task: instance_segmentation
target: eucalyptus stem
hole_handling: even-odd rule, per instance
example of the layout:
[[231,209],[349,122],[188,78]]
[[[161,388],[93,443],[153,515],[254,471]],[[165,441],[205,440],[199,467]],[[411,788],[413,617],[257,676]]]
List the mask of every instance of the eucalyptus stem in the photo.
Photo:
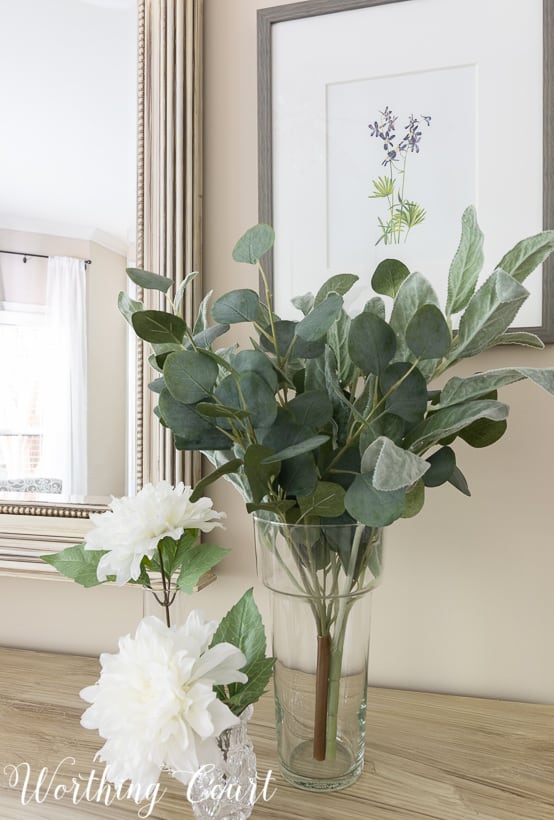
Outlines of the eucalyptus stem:
[[348,617],[353,601],[349,596],[353,587],[355,570],[358,559],[361,540],[365,525],[358,523],[354,537],[344,587],[341,593],[335,627],[331,641],[328,683],[326,727],[326,741],[325,760],[336,760],[338,710],[344,643]]

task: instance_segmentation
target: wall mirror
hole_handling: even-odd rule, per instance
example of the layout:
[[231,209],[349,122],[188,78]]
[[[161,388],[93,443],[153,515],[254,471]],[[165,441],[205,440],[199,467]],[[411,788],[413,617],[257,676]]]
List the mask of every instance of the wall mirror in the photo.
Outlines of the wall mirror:
[[[200,269],[201,69],[202,0],[24,0],[17,4],[0,0],[1,18],[13,26],[11,82],[6,94],[19,125],[6,130],[17,143],[1,151],[20,172],[6,196],[0,195],[0,250],[14,252],[0,254],[0,308],[31,302],[26,290],[33,281],[43,288],[50,255],[92,260],[86,267],[87,361],[88,472],[84,494],[68,481],[65,491],[43,493],[44,486],[11,487],[6,481],[6,458],[0,457],[0,573],[50,575],[50,570],[37,556],[79,541],[87,530],[89,513],[105,509],[110,495],[130,494],[149,480],[192,481],[196,465],[174,449],[153,418],[146,350],[128,332],[117,310],[117,293],[126,286],[125,265],[134,264],[172,277],[178,283],[189,270]],[[13,380],[8,395],[13,405],[21,401],[22,367],[12,367]],[[157,307],[158,294],[143,294],[148,307]],[[195,295],[191,292],[183,311],[193,312]],[[62,204],[62,189],[70,201]]]

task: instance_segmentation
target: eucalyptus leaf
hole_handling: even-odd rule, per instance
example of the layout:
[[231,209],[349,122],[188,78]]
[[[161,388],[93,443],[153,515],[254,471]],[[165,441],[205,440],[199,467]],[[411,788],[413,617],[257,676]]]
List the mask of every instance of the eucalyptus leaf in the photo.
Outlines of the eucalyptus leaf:
[[161,391],[158,407],[161,418],[174,434],[176,448],[184,450],[203,450],[228,449],[230,443],[228,438],[198,413],[193,405],[186,405],[175,400],[167,388]]
[[373,314],[384,320],[386,319],[386,309],[385,304],[382,298],[377,296],[368,300],[363,308],[363,312]]
[[237,262],[252,264],[256,264],[267,251],[273,246],[275,235],[272,227],[265,224],[258,224],[247,230],[243,236],[239,239],[234,248],[232,254],[232,258]]
[[304,517],[310,515],[325,517],[337,516],[344,512],[345,508],[344,503],[345,490],[339,485],[335,483],[326,481],[318,481],[314,489],[310,494],[302,496],[298,496],[298,504]]
[[464,212],[462,219],[462,232],[460,242],[449,270],[448,291],[446,310],[447,315],[458,313],[466,307],[475,290],[479,274],[482,268],[484,259],[483,248],[484,237],[478,225],[475,210],[471,205]]
[[351,321],[348,343],[348,351],[352,360],[364,374],[372,373],[378,375],[382,373],[395,355],[397,344],[396,336],[390,325],[376,315],[364,311]]
[[379,491],[374,487],[371,473],[365,473],[356,477],[345,495],[345,508],[355,520],[372,527],[383,527],[389,525],[402,516],[404,510],[406,493],[405,489],[390,491]]
[[343,302],[342,297],[335,293],[330,293],[326,298],[314,307],[297,325],[295,331],[296,335],[305,341],[310,342],[318,341],[324,338],[330,328],[337,319],[341,312]]
[[166,385],[165,384],[165,380],[162,376],[152,381],[148,385],[148,387],[152,392],[160,394]]
[[279,452],[265,458],[261,463],[268,464],[278,461],[283,461],[311,451],[319,447],[330,438],[326,435],[317,435],[308,438],[295,444],[286,447]]
[[194,404],[211,395],[219,373],[217,364],[209,357],[204,355],[202,351],[180,351],[169,354],[164,364],[164,377],[168,390],[175,399],[185,404]]
[[315,302],[315,298],[313,293],[309,292],[304,294],[293,298],[291,300],[292,305],[306,315],[311,311],[314,306]]
[[425,498],[425,485],[423,480],[419,480],[411,487],[406,491],[405,503],[401,518],[411,518],[418,514],[424,506]]
[[349,291],[358,280],[358,276],[351,274],[338,274],[329,278],[320,288],[316,295],[314,305],[317,306],[327,298],[329,294],[337,294],[342,297]]
[[250,371],[257,373],[267,384],[274,394],[278,388],[278,380],[277,373],[270,359],[264,354],[256,350],[244,350],[237,353],[232,359],[232,367],[239,373],[244,373]]
[[259,297],[257,293],[250,289],[237,289],[229,292],[220,297],[212,306],[212,316],[215,321],[221,324],[231,324],[245,322],[252,322],[256,320],[259,312]]
[[126,271],[129,278],[138,286],[145,289],[151,289],[165,293],[174,285],[173,280],[167,277],[137,268],[127,268]]
[[[277,354],[284,359],[291,350],[293,356],[304,358],[315,358],[319,356],[324,352],[325,346],[322,340],[311,342],[302,339],[296,335],[296,327],[298,323],[290,320],[279,320],[274,324],[276,333],[277,345]],[[261,336],[261,344],[263,349],[275,352],[275,347],[272,341],[268,340],[265,336]],[[265,331],[270,332],[269,326]]]
[[450,480],[456,465],[456,460],[454,452],[449,446],[443,446],[429,457],[427,460],[429,464],[430,468],[423,478],[424,486],[431,487],[439,486]]
[[192,348],[194,343],[194,347],[205,349],[210,348],[215,340],[226,333],[230,328],[230,324],[216,324],[208,327],[193,336],[193,340],[186,343],[186,348]]
[[287,496],[306,496],[313,492],[318,479],[318,474],[314,457],[312,452],[303,452],[295,456],[283,460],[279,474],[279,483],[285,492]]
[[386,395],[390,392],[385,402],[387,412],[398,416],[411,424],[417,423],[425,412],[427,405],[427,385],[425,379],[418,369],[406,362],[395,362],[387,367],[381,376],[380,383],[382,393]]
[[412,353],[420,359],[440,359],[448,354],[452,340],[450,329],[446,320],[439,308],[431,304],[427,304],[419,308],[412,318],[406,330],[406,342]]
[[467,427],[462,429],[458,434],[469,446],[476,448],[483,448],[491,445],[495,443],[503,436],[507,429],[507,423],[505,420],[499,421],[495,421],[487,419],[478,419]]
[[203,477],[203,478],[195,482],[194,490],[191,495],[190,499],[193,503],[202,497],[206,488],[221,477],[237,471],[242,465],[242,459],[231,459]]
[[452,474],[448,480],[453,486],[465,495],[469,497],[471,494],[465,477],[460,469],[456,466]]
[[317,430],[324,426],[331,420],[333,412],[333,408],[326,392],[318,390],[307,391],[298,395],[289,402],[288,407],[289,410],[298,424],[312,430]]
[[386,259],[379,263],[371,279],[371,286],[376,293],[386,295],[395,298],[403,282],[410,274],[408,267],[400,261],[395,259]]
[[197,315],[193,329],[193,335],[199,334],[207,328],[209,323],[209,303],[214,291],[210,290],[201,301],[197,311]]
[[185,322],[179,317],[162,311],[152,310],[142,310],[132,314],[131,321],[133,328],[138,336],[144,340],[153,343],[182,343],[187,329]]
[[244,457],[244,469],[250,486],[252,501],[259,502],[269,493],[272,482],[281,469],[281,462],[263,463],[264,459],[273,454],[270,448],[257,444],[252,444],[245,450]]

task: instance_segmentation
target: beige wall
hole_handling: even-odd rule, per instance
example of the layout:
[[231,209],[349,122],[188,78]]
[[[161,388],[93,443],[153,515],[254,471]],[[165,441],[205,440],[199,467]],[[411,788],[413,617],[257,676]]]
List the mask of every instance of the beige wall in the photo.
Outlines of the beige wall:
[[[554,702],[554,606],[550,583],[554,573],[554,554],[551,522],[554,402],[529,384],[518,384],[503,391],[512,408],[508,435],[486,451],[459,450],[459,462],[469,481],[474,497],[467,499],[448,486],[430,492],[425,509],[416,519],[395,524],[386,534],[387,568],[384,583],[375,594],[370,680],[382,685]],[[269,0],[206,0],[205,191],[205,285],[220,293],[231,287],[255,286],[251,270],[234,264],[229,257],[236,238],[257,219],[257,163],[255,11]],[[0,578],[0,643],[95,652],[112,649],[120,635],[129,630],[141,612],[140,591],[111,589],[82,590],[61,582],[44,583]],[[212,490],[216,508],[228,511],[227,530],[217,534],[217,542],[232,547],[232,555],[224,561],[218,582],[187,601],[218,618],[247,587],[255,584],[257,598],[267,616],[268,599],[255,580],[251,524],[238,495],[223,481]],[[471,370],[517,364],[554,366],[554,348],[541,353],[504,349],[493,351],[471,363]]]

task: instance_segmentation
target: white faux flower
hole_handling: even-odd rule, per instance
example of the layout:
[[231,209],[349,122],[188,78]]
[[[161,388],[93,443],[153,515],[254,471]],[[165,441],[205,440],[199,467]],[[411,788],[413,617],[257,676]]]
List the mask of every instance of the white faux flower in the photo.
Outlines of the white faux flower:
[[178,540],[186,529],[197,529],[209,533],[215,526],[222,526],[217,520],[225,517],[225,513],[220,513],[212,510],[212,500],[204,496],[193,503],[190,499],[193,489],[180,483],[174,488],[165,480],[155,485],[147,484],[136,496],[112,499],[109,510],[103,513],[91,514],[90,518],[95,527],[86,535],[85,546],[86,550],[100,550],[109,551],[100,559],[97,569],[98,581],[105,581],[108,576],[115,575],[117,584],[122,585],[139,577],[141,560],[146,556],[151,558],[160,540],[167,536]]
[[226,642],[207,649],[218,623],[206,620],[201,612],[194,610],[189,615],[184,625],[169,628],[155,616],[145,617],[139,624],[134,638],[128,635],[120,640],[118,654],[101,654],[102,673],[97,683],[80,691],[81,697],[92,705],[84,712],[80,722],[85,728],[96,729],[106,742],[97,755],[106,764],[106,778],[118,785],[130,779],[143,799],[149,787],[157,783],[162,769],[167,768],[185,785],[203,764],[219,762],[219,754],[216,738],[225,729],[238,724],[239,719],[215,696],[213,685],[247,681],[247,676],[238,670],[247,662],[240,649]]

